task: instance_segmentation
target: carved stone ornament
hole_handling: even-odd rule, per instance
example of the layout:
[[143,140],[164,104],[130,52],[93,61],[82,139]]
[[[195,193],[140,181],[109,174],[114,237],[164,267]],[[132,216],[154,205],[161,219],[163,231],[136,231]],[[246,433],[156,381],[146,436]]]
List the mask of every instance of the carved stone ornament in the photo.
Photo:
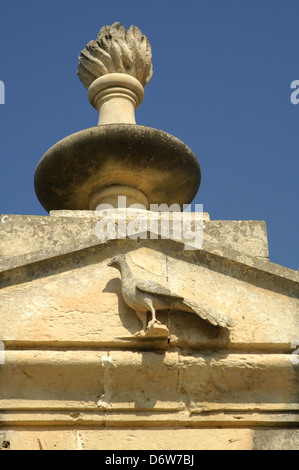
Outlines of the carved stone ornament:
[[127,31],[119,22],[115,22],[112,26],[103,26],[98,34],[97,39],[89,42],[86,47],[81,53],[79,57],[78,75],[85,88],[89,88],[93,81],[104,75],[114,73],[121,73],[130,75],[135,78],[145,87],[151,79],[153,72],[151,46],[146,36],[142,34],[138,27],[132,25]]
[[89,42],[80,54],[77,75],[87,90],[89,102],[98,112],[98,125],[75,133],[63,139],[51,147],[44,155],[38,165],[35,174],[35,189],[39,200],[47,211],[58,210],[94,210],[102,204],[110,204],[113,208],[118,206],[119,197],[125,197],[127,208],[132,204],[138,204],[149,210],[151,204],[177,204],[183,209],[184,204],[190,204],[197,192],[201,180],[200,166],[193,152],[183,142],[167,133],[153,128],[136,124],[135,111],[144,98],[144,88],[150,80],[153,72],[151,47],[147,38],[136,26],[132,26],[127,30],[117,21],[110,26],[103,26],[95,40]]
[[105,124],[124,123],[136,124],[135,117],[135,110],[142,102],[144,95],[144,88],[150,80],[153,72],[151,47],[148,40],[137,27],[132,25],[128,31],[117,21],[111,26],[102,27],[96,39],[89,42],[79,57],[79,64],[77,73],[84,87],[88,89],[88,97],[91,104],[99,113],[99,125]]
[[[134,336],[147,338],[160,337],[167,337],[169,333],[168,328],[156,319],[156,310],[180,311],[192,313],[211,324],[217,326],[225,328],[233,326],[233,320],[224,313],[216,311],[208,306],[201,303],[186,299],[172,292],[167,288],[152,280],[146,280],[134,278],[124,255],[117,255],[112,258],[107,265],[118,269],[121,275],[122,283],[122,295],[126,304],[135,311],[142,324],[142,329]],[[149,311],[153,317],[147,325],[147,314]]]

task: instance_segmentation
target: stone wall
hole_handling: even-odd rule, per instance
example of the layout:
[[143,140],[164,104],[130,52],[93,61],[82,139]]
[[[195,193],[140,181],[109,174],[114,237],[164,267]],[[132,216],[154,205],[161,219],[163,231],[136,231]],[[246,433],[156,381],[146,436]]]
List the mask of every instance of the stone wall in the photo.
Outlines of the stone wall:
[[[203,247],[199,250],[186,250],[183,241],[169,239],[115,240],[100,241],[95,235],[96,216],[91,212],[69,212],[52,212],[50,217],[2,215],[0,221],[0,246],[1,250],[0,295],[1,340],[5,345],[4,364],[0,365],[0,444],[9,442],[11,449],[245,449],[299,448],[299,365],[291,344],[299,339],[298,308],[298,273],[269,262],[266,230],[263,222],[249,221],[211,221],[205,214]],[[121,280],[118,272],[106,265],[111,257],[124,252],[135,277],[154,280],[182,297],[208,305],[210,309],[229,315],[235,322],[231,329],[214,326],[190,313],[175,311],[158,312],[157,317],[169,330],[168,338],[145,339],[134,336],[142,326],[135,312],[126,305],[121,295]]]

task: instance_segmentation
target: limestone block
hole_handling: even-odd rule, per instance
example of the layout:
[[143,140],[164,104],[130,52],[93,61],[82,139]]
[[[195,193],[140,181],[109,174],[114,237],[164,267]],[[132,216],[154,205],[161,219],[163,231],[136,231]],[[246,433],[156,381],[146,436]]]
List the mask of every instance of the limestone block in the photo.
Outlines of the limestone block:
[[[249,269],[244,269],[235,263],[221,261],[216,257],[208,256],[204,259],[199,256],[197,260],[178,260],[172,256],[167,256],[168,285],[170,289],[186,298],[199,301],[220,311],[224,311],[234,319],[235,325],[229,332],[224,330],[218,333],[218,338],[231,347],[258,346],[262,348],[267,344],[276,345],[285,348],[289,346],[292,337],[297,337],[299,333],[299,325],[298,321],[299,307],[297,295],[288,295],[278,277],[263,276],[256,271]],[[202,324],[189,313],[188,320],[183,326],[180,320],[181,314],[172,315],[171,328],[172,340],[177,344],[182,344],[182,337],[189,345],[196,346],[196,338],[203,337],[208,325],[203,328]],[[209,327],[211,336],[213,328]],[[177,342],[176,338],[181,338]]]
[[5,363],[0,366],[1,379],[0,400],[0,421],[6,425],[24,424],[31,425],[68,425],[75,424],[112,427],[119,427],[124,420],[129,425],[142,427],[188,425],[199,427],[203,425],[223,425],[227,423],[233,426],[256,424],[263,425],[278,422],[298,424],[298,371],[287,354],[232,354],[217,352],[190,354],[171,351],[84,351],[79,349],[75,351],[10,350],[6,352]]
[[248,429],[236,429],[231,430],[223,429],[206,429],[196,430],[192,429],[162,430],[111,430],[113,429],[90,430],[86,429],[54,430],[39,428],[40,429],[26,430],[21,432],[12,431],[0,432],[0,444],[5,440],[9,442],[11,450],[102,450],[162,450],[166,449],[171,450],[182,450],[186,449],[195,450],[215,450],[219,449],[232,450],[250,449],[252,445],[252,431]]
[[272,429],[264,430],[260,429],[254,431],[253,436],[253,446],[252,446],[254,450],[291,450],[298,451],[299,447],[299,433],[297,429]]
[[224,428],[188,429],[178,429],[174,430],[168,429],[133,429],[129,430],[117,429],[55,429],[39,428],[19,431],[14,430],[0,431],[0,445],[4,442],[9,443],[10,450],[108,450],[112,451],[123,450],[174,450],[266,450],[297,450],[299,446],[299,435],[297,429],[274,429],[254,430],[245,428],[228,429]]
[[[0,220],[0,243],[1,265],[2,270],[24,265],[40,260],[100,244],[99,240],[96,235],[96,226],[99,219],[93,211],[53,211],[50,217],[45,216],[1,215]],[[208,214],[203,213],[203,249],[224,257],[228,250],[234,250],[231,254],[238,253],[252,257],[268,259],[268,246],[266,230],[264,222],[246,221],[209,221]],[[191,224],[191,229],[194,230],[194,220]],[[133,217],[128,217],[129,224]],[[147,225],[150,229],[150,221]],[[172,225],[170,222],[170,234]]]

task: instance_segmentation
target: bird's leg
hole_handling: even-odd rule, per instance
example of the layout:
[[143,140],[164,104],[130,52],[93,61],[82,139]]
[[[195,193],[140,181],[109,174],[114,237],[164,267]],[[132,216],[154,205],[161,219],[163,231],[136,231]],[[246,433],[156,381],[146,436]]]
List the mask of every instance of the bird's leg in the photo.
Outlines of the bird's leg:
[[141,330],[134,335],[135,336],[144,336],[145,332],[146,334],[147,324],[147,314],[146,312],[136,311],[137,316],[141,322],[142,324],[142,330]]
[[161,324],[156,318],[156,312],[151,299],[144,299],[146,300],[146,304],[149,308],[152,314],[152,319],[149,323],[148,326],[149,328],[155,324]]
[[[166,326],[161,324],[161,322],[156,319],[156,312],[151,298],[146,298],[142,300],[148,309],[152,314],[152,320],[148,323],[148,327],[146,332],[142,331],[140,332],[139,336],[144,336],[144,338],[153,339],[160,339],[166,340],[169,334],[169,330]],[[143,325],[145,325],[144,322]]]

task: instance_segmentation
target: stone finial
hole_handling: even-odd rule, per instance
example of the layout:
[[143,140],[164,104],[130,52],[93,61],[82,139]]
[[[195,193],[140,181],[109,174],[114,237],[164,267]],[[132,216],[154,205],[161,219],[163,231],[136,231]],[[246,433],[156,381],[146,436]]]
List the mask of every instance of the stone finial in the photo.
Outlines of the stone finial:
[[102,27],[96,39],[89,42],[79,57],[79,64],[77,73],[84,87],[88,89],[89,102],[99,111],[99,124],[124,123],[135,123],[135,109],[141,104],[144,94],[144,88],[150,80],[153,72],[151,47],[148,40],[135,25],[126,30],[120,23],[116,22],[111,26]]
[[198,189],[201,177],[199,164],[193,152],[182,142],[169,134],[156,129],[135,124],[135,110],[142,102],[145,87],[152,75],[151,48],[148,40],[135,25],[126,30],[119,22],[112,25],[102,27],[95,41],[90,41],[79,57],[78,76],[87,90],[89,101],[99,114],[99,125],[75,133],[58,142],[45,153],[38,165],[35,174],[35,189],[40,202],[47,211],[58,210],[95,210],[100,204],[109,204],[113,207],[118,207],[120,197],[125,197],[127,206],[137,203],[147,209],[156,204],[178,204],[182,209],[193,200]]
[[153,72],[151,46],[146,36],[142,34],[138,27],[132,25],[127,31],[118,21],[111,26],[103,26],[98,34],[97,39],[89,42],[86,47],[81,53],[79,57],[78,76],[87,90],[94,80],[106,74],[113,73],[122,73],[130,75],[138,79],[144,88],[151,79]]

